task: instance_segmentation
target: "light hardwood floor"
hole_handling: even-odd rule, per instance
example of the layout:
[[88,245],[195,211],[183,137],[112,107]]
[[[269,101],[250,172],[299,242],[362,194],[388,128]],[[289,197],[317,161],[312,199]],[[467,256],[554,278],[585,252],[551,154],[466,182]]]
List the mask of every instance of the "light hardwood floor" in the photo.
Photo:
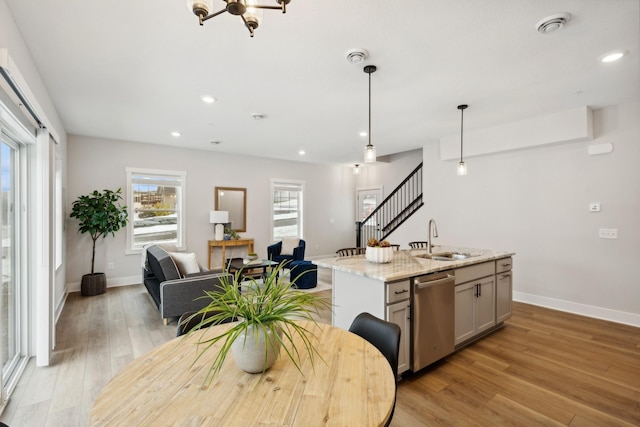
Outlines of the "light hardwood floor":
[[[503,328],[480,341],[415,374],[406,376],[399,384],[393,426],[453,425],[458,426],[533,425],[608,426],[640,425],[640,329],[516,303],[513,316]],[[10,426],[85,426],[93,402],[103,386],[122,367],[155,346],[175,337],[175,322],[165,327],[144,288],[139,285],[109,289],[106,294],[87,298],[71,293],[57,327],[58,341],[51,367],[36,367],[32,360],[0,419]],[[322,314],[323,321],[330,321],[330,311]],[[322,291],[329,299],[331,291]]]

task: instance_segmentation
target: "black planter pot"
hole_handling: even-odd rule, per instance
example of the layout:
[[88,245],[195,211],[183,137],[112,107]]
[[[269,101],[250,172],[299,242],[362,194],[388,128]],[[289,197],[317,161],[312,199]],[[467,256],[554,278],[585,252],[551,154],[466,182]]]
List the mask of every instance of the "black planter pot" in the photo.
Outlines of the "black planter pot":
[[95,273],[83,275],[81,283],[81,296],[93,296],[105,293],[106,291],[106,275],[103,273]]

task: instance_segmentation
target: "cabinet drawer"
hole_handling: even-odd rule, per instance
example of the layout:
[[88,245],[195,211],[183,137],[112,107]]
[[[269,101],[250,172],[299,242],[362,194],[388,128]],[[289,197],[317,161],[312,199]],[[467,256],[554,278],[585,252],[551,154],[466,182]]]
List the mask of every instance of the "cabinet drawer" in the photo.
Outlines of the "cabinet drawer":
[[474,280],[491,275],[495,275],[495,263],[496,262],[492,261],[482,263],[456,269],[455,272],[455,281],[456,285],[464,283],[469,281]]
[[510,271],[512,268],[512,260],[511,256],[506,258],[500,259],[495,261],[496,265],[496,273],[502,273],[500,272]]
[[399,282],[388,283],[386,287],[386,303],[388,304],[404,300],[409,298],[410,294],[410,280],[397,281]]

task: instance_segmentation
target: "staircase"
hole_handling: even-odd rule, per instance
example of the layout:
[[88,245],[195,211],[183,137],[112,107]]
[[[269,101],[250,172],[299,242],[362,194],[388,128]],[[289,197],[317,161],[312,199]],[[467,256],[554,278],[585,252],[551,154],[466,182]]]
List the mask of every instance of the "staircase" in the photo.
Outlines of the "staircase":
[[423,206],[422,175],[422,169],[423,165],[421,162],[403,181],[392,193],[387,196],[379,206],[366,218],[361,222],[356,222],[356,246],[361,247],[366,246],[367,242],[370,238],[374,238],[379,241],[383,240],[395,230],[421,207]]

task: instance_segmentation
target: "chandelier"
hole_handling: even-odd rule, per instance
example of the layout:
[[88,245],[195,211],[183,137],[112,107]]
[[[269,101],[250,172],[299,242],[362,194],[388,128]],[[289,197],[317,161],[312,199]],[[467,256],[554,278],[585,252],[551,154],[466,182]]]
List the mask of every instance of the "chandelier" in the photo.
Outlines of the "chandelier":
[[249,31],[252,38],[254,35],[254,30],[258,28],[260,19],[257,12],[258,9],[267,9],[282,10],[282,13],[286,13],[286,5],[292,0],[275,0],[280,6],[271,6],[259,4],[259,0],[222,0],[226,5],[224,8],[216,12],[212,12],[213,6],[213,0],[187,0],[187,5],[198,18],[201,26],[208,20],[221,14],[227,12],[233,15],[240,16],[243,21],[245,26]]

